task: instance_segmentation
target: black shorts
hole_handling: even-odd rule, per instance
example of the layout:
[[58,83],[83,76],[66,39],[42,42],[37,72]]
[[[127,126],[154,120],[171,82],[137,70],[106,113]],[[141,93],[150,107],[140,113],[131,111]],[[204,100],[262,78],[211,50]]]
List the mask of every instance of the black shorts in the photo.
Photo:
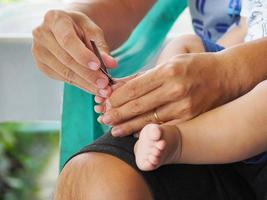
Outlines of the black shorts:
[[137,139],[131,136],[120,138],[114,138],[109,131],[93,143],[85,147],[78,153],[76,155],[87,152],[100,152],[112,155],[127,163],[140,173],[146,182],[155,200],[238,200],[267,200],[267,163],[264,163],[256,165],[249,165],[242,162],[238,163],[219,165],[189,165],[179,164],[162,166],[156,170],[148,172],[144,172],[139,170],[136,165],[133,150],[134,145]]

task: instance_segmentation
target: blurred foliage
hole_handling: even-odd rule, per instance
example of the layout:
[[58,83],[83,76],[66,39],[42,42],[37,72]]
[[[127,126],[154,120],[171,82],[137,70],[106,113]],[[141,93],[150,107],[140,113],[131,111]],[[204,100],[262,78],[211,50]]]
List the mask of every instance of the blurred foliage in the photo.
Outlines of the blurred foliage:
[[38,199],[36,195],[39,189],[38,186],[38,180],[42,172],[46,165],[51,154],[55,152],[55,149],[58,145],[59,135],[57,131],[47,132],[37,132],[36,130],[27,132],[20,132],[22,124],[16,123],[2,123],[0,126],[0,200],[21,200]]

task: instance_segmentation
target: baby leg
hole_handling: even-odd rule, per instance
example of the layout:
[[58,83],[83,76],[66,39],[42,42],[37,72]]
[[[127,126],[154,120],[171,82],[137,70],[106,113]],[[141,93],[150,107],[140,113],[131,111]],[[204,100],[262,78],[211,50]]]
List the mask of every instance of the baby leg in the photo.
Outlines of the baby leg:
[[181,137],[179,129],[175,126],[168,126],[164,125],[162,126],[155,124],[149,124],[144,127],[141,132],[139,136],[139,140],[136,142],[134,150],[135,152],[137,166],[142,170],[146,171],[153,170],[164,164],[170,164],[176,162],[179,158],[181,151]]
[[165,126],[153,125],[147,126],[141,131],[139,139],[136,144],[135,149],[136,160],[138,167],[142,170],[152,170],[164,164],[176,163],[199,164],[218,164],[234,162],[244,160],[267,150],[267,105],[266,101],[267,97],[267,81],[263,81],[247,94],[229,103],[201,115],[193,119],[175,126]]

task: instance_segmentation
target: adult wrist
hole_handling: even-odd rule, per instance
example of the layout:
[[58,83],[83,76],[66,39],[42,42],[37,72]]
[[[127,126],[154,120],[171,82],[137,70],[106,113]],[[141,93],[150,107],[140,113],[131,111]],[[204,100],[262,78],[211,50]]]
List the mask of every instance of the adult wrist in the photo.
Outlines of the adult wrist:
[[246,93],[252,89],[258,84],[262,81],[267,79],[267,64],[266,66],[267,60],[266,54],[267,46],[267,38],[261,39],[239,45],[236,46],[217,53],[218,63],[220,63],[221,67],[227,71],[227,79],[226,79],[229,83],[229,87],[232,94],[231,95],[234,99]]
[[246,76],[246,72],[244,70],[245,66],[243,69],[239,66],[243,66],[247,63],[240,64],[241,60],[237,61],[237,58],[235,58],[227,52],[226,51],[222,51],[214,54],[215,56],[216,67],[219,69],[218,74],[222,88],[224,103],[225,103],[237,98],[245,93],[247,90],[246,82],[244,82],[244,79],[248,78],[249,79],[250,78]]

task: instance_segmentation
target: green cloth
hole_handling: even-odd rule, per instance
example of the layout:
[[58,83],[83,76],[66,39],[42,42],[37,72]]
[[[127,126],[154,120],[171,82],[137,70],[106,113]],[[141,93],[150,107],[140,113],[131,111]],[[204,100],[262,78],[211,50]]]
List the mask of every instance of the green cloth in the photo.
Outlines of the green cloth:
[[[119,66],[110,72],[113,77],[123,77],[135,73],[151,60],[158,50],[176,19],[187,6],[187,0],[158,0],[148,13],[135,29],[127,41],[118,49],[112,52],[112,55],[118,60]],[[92,142],[104,133],[109,127],[101,125],[95,119],[99,116],[94,111],[94,96],[83,91],[71,85],[65,84],[64,89],[63,105],[60,150],[60,170],[66,161],[75,153],[85,146]]]

